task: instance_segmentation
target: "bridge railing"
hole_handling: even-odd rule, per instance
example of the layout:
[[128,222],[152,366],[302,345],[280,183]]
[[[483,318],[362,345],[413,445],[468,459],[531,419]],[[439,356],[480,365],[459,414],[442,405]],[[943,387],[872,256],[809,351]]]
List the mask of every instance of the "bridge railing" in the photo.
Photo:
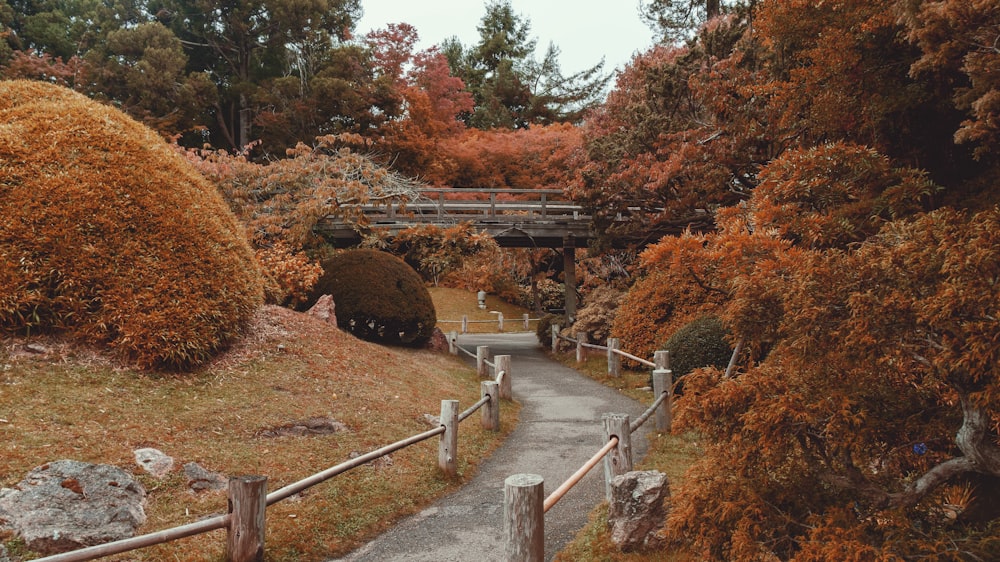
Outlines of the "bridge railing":
[[404,218],[408,220],[440,220],[448,218],[468,220],[472,218],[493,220],[514,215],[518,216],[519,220],[577,220],[590,219],[584,214],[583,207],[567,199],[563,191],[558,189],[485,189],[463,188],[427,188],[419,190],[419,197],[409,201],[395,201],[382,205],[361,205],[362,212],[372,220]]

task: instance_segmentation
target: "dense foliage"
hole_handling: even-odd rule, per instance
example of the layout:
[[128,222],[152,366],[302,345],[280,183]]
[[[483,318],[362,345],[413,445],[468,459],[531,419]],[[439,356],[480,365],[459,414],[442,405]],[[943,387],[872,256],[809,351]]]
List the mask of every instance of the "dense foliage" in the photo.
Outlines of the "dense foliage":
[[725,328],[719,318],[709,315],[696,319],[677,330],[659,348],[670,351],[670,367],[675,377],[679,378],[698,368],[706,367],[725,368],[728,364],[733,352],[726,339],[727,334]]
[[388,253],[370,249],[342,251],[322,262],[324,273],[315,286],[305,306],[311,306],[323,295],[332,295],[335,305],[338,326],[363,339],[392,344],[421,345],[431,337],[436,323],[436,315],[432,299],[420,276],[402,260]]
[[6,333],[66,332],[81,340],[106,345],[125,358],[145,367],[184,368],[204,361],[233,338],[261,304],[261,279],[241,228],[216,190],[152,131],[119,112],[62,87],[27,81],[0,82],[0,228],[0,330]]
[[589,203],[606,233],[647,232],[656,227],[691,228],[646,249],[612,328],[629,349],[647,355],[689,321],[706,314],[718,315],[734,344],[745,346],[735,370],[699,369],[686,376],[676,428],[698,431],[707,441],[705,456],[672,492],[673,506],[665,532],[669,539],[704,560],[821,560],[996,559],[1000,554],[995,490],[1000,477],[1000,413],[997,409],[998,299],[997,115],[996,48],[1000,18],[995,2],[883,0],[764,0],[742,3],[657,0],[646,5],[664,26],[717,9],[720,16],[682,34],[687,41],[656,47],[635,58],[619,79],[607,103],[585,126],[586,165],[581,166],[575,193]]

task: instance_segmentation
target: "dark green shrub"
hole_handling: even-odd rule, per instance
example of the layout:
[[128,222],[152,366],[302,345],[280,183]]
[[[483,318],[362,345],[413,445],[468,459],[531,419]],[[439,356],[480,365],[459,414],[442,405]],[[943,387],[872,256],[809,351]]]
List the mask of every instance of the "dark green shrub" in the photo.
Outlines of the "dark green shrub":
[[539,320],[536,329],[536,336],[541,346],[546,349],[551,349],[551,326],[554,324],[559,324],[563,322],[563,318],[561,315],[549,314],[545,314]]
[[390,254],[376,250],[363,249],[341,252],[323,262],[324,273],[314,287],[306,306],[312,306],[324,293],[333,296],[338,326],[365,340],[391,344],[422,345],[431,337],[436,323],[436,315],[432,299],[420,276],[402,260]]
[[670,364],[675,380],[698,368],[710,366],[721,368],[727,367],[732,354],[732,349],[725,339],[727,332],[718,317],[709,315],[701,317],[683,326],[672,335],[661,348],[670,351]]
[[0,334],[65,333],[85,342],[106,346],[138,366],[182,369],[205,361],[237,335],[262,303],[262,280],[243,231],[219,193],[157,134],[113,108],[102,105],[72,90],[40,82],[0,80]]

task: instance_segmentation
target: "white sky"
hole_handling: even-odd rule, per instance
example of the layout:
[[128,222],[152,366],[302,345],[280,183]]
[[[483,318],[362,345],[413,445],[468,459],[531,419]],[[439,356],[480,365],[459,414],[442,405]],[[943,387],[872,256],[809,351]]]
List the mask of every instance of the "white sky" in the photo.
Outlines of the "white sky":
[[[644,52],[652,46],[652,32],[639,18],[639,0],[509,0],[514,12],[530,22],[530,36],[538,41],[536,58],[540,60],[551,41],[561,50],[559,61],[564,76],[592,67],[604,57],[606,74],[616,69],[621,70],[636,52]],[[361,36],[375,29],[384,29],[390,23],[407,23],[415,27],[421,39],[416,50],[423,50],[455,35],[467,47],[479,42],[478,26],[485,13],[488,0],[361,0],[364,15],[354,31]]]

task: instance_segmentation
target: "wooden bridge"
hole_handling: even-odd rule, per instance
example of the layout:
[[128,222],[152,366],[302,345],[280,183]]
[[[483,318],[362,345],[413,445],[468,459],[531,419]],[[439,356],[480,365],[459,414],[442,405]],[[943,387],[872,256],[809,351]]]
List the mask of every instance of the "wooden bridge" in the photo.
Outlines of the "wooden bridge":
[[409,202],[393,202],[387,205],[363,205],[358,209],[367,219],[367,225],[361,227],[344,223],[332,218],[320,222],[316,230],[335,246],[348,247],[358,244],[365,234],[376,231],[392,236],[402,230],[419,225],[451,226],[468,222],[475,230],[489,233],[501,247],[544,248],[586,247],[593,236],[591,217],[579,205],[567,200],[561,189],[498,189],[440,188],[420,190],[420,198]]
[[[446,227],[468,222],[476,230],[490,234],[501,247],[542,248],[562,248],[566,288],[576,286],[575,254],[576,248],[586,248],[595,235],[592,219],[581,206],[567,199],[563,191],[558,189],[508,189],[432,188],[419,190],[419,197],[411,201],[397,201],[380,205],[362,205],[353,210],[362,213],[367,220],[365,225],[349,224],[332,217],[320,221],[315,230],[336,247],[350,247],[359,244],[365,235],[378,231],[390,237],[403,230],[417,225],[434,225]],[[664,235],[678,233],[686,226],[709,217],[705,214],[653,229],[642,239],[617,238],[611,242],[616,246],[644,245]],[[576,312],[576,290],[566,290],[566,316],[573,319]]]

